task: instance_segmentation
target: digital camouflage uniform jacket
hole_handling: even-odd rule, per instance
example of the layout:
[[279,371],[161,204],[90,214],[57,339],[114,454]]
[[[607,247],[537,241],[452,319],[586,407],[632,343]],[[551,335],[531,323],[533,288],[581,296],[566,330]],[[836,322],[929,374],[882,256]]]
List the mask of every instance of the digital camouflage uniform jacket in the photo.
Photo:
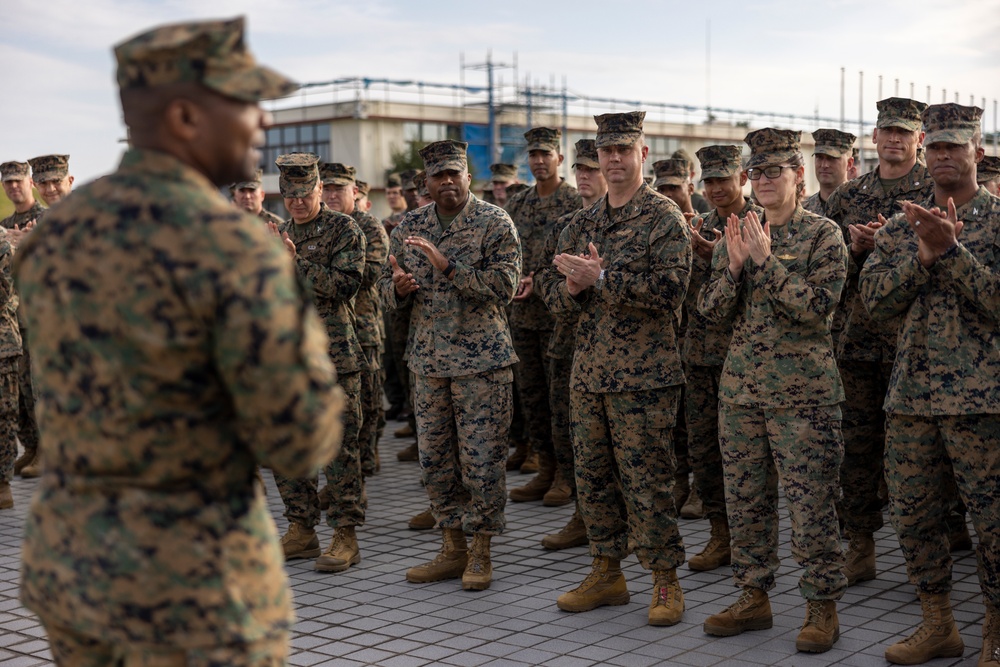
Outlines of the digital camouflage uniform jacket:
[[12,306],[18,301],[13,288],[12,270],[13,252],[5,230],[0,229],[0,358],[19,357],[22,351],[22,340],[16,314],[16,307]]
[[[699,292],[712,276],[712,262],[701,257],[693,252],[691,276],[685,303],[688,324],[684,336],[682,355],[685,364],[703,366],[722,366],[726,359],[732,335],[732,320],[713,322],[699,312],[698,305]],[[720,219],[717,208],[699,217],[704,221],[700,235],[709,240],[716,238],[711,230],[717,230],[725,234],[726,220]],[[745,204],[738,216],[743,219],[751,209],[761,216],[763,211],[745,198]]]
[[[574,353],[576,332],[580,311],[572,310],[551,314],[554,321],[554,327],[546,353],[547,357],[559,359],[572,359]],[[543,256],[547,257],[547,263],[551,264],[557,249],[562,230],[566,227],[573,218],[576,212],[567,214],[551,229],[543,251]],[[536,296],[544,302],[544,295],[540,281],[536,280],[533,284],[533,290]],[[536,275],[542,274],[540,269]]]
[[835,405],[845,398],[834,356],[830,326],[846,277],[847,251],[841,232],[832,221],[804,210],[799,206],[787,224],[771,231],[771,255],[759,266],[749,257],[737,284],[728,271],[729,260],[725,241],[720,242],[714,251],[712,279],[700,291],[698,306],[701,315],[711,322],[733,321],[733,332],[720,383],[720,401],[757,408],[788,408]]
[[[878,167],[854,180],[847,182],[834,191],[827,203],[825,215],[839,225],[844,235],[845,242],[850,249],[849,225],[862,225],[878,220],[879,212],[888,219],[901,211],[900,201],[922,201],[933,195],[933,182],[925,166],[918,163],[906,176],[886,192],[879,177]],[[833,331],[837,359],[847,361],[867,361],[890,363],[895,359],[897,331],[900,323],[898,318],[874,323],[863,303],[858,289],[858,276],[867,254],[859,259],[848,252],[848,279],[834,320]]]
[[[1000,414],[1000,221],[1000,200],[981,186],[974,198],[957,209],[958,220],[965,222],[957,245],[942,255],[929,270],[923,267],[917,257],[917,237],[901,213],[875,234],[876,247],[862,269],[860,285],[865,304],[876,321],[902,315],[899,344],[884,408],[892,414],[931,416],[945,415]],[[926,208],[936,206],[932,196],[920,204]]]
[[317,309],[326,326],[330,342],[330,355],[338,372],[344,374],[366,369],[367,365],[356,330],[354,299],[361,286],[365,267],[365,237],[358,225],[347,215],[334,211],[322,203],[317,218],[300,225],[289,219],[281,227],[282,232],[287,232],[296,247],[295,263],[300,276],[307,280],[312,289]]
[[115,173],[84,186],[52,210],[16,252],[16,286],[23,295],[39,401],[38,419],[45,467],[26,522],[21,591],[24,604],[52,622],[111,643],[204,646],[252,642],[288,628],[294,618],[276,528],[253,476],[258,463],[295,477],[312,475],[338,452],[344,399],[327,354],[327,336],[285,250],[255,218],[236,209],[199,173],[165,153],[131,149]]
[[571,385],[572,390],[595,393],[638,392],[683,384],[685,380],[680,359],[677,334],[678,316],[688,286],[692,255],[689,227],[677,204],[643,184],[613,219],[608,218],[607,195],[590,207],[577,212],[559,238],[557,254],[588,252],[588,243],[592,242],[606,263],[604,286],[600,289],[592,288],[573,298],[567,291],[565,278],[551,263],[536,277],[545,301],[559,318],[565,313],[579,312]]
[[[505,207],[516,227],[521,243],[523,276],[538,271],[551,263],[551,256],[545,256],[544,247],[553,229],[557,228],[564,216],[582,208],[582,199],[576,189],[563,180],[552,194],[543,198],[538,195],[536,185],[515,195]],[[514,328],[532,330],[552,330],[556,323],[541,299],[533,293],[527,300],[511,302],[510,325]]]
[[356,209],[352,215],[365,237],[365,267],[361,286],[355,299],[356,328],[361,347],[377,348],[380,353],[384,351],[384,320],[378,290],[377,283],[387,262],[388,252],[388,235],[382,223],[369,213]]
[[36,200],[35,204],[29,210],[22,213],[14,213],[0,221],[0,227],[7,229],[12,229],[16,226],[22,228],[27,223],[33,220],[40,223],[48,209]]
[[817,192],[802,201],[801,205],[805,210],[824,217],[829,217],[827,211],[828,201],[824,202],[821,197],[819,192]]
[[257,215],[259,219],[266,223],[273,223],[280,226],[284,222],[282,218],[264,208],[263,207]]
[[[515,293],[521,269],[521,252],[516,230],[505,210],[480,200],[470,193],[466,206],[443,233],[433,204],[411,211],[390,235],[390,253],[405,272],[412,273],[420,289],[404,298],[397,298],[393,284],[391,263],[385,266],[379,286],[384,306],[392,310],[413,303],[406,352],[408,367],[412,372],[429,377],[459,377],[507,367],[519,361],[512,346],[505,308]],[[434,267],[422,251],[404,243],[406,236],[419,236],[434,244],[444,256],[455,262],[456,272],[451,281]]]

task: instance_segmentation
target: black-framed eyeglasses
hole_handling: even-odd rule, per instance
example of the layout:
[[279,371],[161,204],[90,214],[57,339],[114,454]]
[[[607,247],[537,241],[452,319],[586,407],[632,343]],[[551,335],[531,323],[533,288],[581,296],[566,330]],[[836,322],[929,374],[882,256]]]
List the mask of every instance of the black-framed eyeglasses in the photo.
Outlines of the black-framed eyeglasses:
[[751,168],[746,171],[749,179],[754,181],[759,180],[762,176],[767,176],[768,179],[775,179],[780,177],[782,169],[795,169],[796,167],[785,165],[772,165],[762,168]]

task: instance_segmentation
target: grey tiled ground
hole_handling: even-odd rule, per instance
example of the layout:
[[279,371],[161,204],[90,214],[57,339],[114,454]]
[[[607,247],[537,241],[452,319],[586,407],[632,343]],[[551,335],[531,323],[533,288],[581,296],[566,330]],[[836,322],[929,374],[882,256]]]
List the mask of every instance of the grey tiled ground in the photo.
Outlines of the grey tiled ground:
[[[775,618],[774,629],[728,638],[710,638],[701,631],[703,619],[736,599],[728,567],[712,573],[680,572],[687,608],[682,623],[669,629],[646,626],[646,608],[651,585],[649,575],[631,558],[625,565],[633,600],[629,605],[576,614],[561,613],[553,604],[559,593],[575,586],[585,576],[591,561],[584,548],[549,553],[538,546],[541,536],[559,529],[572,513],[570,508],[545,509],[539,503],[507,504],[508,532],[494,541],[494,583],[487,592],[464,592],[457,581],[415,586],[404,581],[405,568],[432,557],[440,545],[437,533],[407,531],[405,521],[427,505],[415,463],[397,463],[394,453],[407,443],[388,437],[383,442],[383,471],[368,483],[368,522],[359,532],[363,562],[339,576],[312,572],[311,562],[292,561],[288,568],[295,594],[298,618],[289,663],[300,666],[378,665],[383,667],[533,665],[550,667],[684,665],[882,666],[884,646],[913,631],[921,615],[894,536],[888,526],[878,535],[879,579],[850,589],[838,608],[842,637],[831,652],[816,656],[795,653],[794,642],[805,609],[796,589],[797,569],[790,558],[788,522],[782,521],[781,542],[782,569],[771,597]],[[35,481],[14,481],[15,510],[0,512],[0,666],[29,667],[52,664],[43,632],[33,615],[17,602],[17,584],[24,513]],[[983,612],[972,551],[956,556],[953,604],[967,648],[964,660],[937,660],[930,665],[975,665],[978,656]],[[682,521],[681,530],[689,553],[697,553],[708,539],[708,521]],[[271,506],[280,532],[285,530],[280,501],[269,473],[265,473]],[[530,477],[512,474],[510,486],[522,485]],[[330,530],[321,528],[323,543],[329,540]],[[400,425],[390,421],[388,432]]]

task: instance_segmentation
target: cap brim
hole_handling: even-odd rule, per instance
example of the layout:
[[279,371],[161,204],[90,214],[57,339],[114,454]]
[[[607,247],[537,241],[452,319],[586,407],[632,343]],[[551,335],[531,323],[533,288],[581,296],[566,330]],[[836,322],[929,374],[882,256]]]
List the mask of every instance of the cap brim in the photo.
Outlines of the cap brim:
[[262,100],[274,99],[286,96],[298,90],[300,85],[281,74],[267,67],[256,65],[251,67],[208,77],[202,81],[205,86],[227,96],[246,102],[258,102]]
[[235,183],[230,187],[234,190],[245,189],[262,189],[262,183],[258,182],[241,182],[239,183]]
[[701,181],[710,178],[728,178],[740,172],[739,166],[731,170],[728,170],[724,168],[711,168],[707,169],[702,167]]
[[792,151],[773,151],[750,156],[745,168],[747,169],[770,165],[776,165],[789,160],[796,156],[796,152]]
[[946,129],[926,132],[923,142],[924,147],[937,142],[961,145],[969,143],[975,134],[975,130],[957,129]]
[[876,129],[892,127],[896,127],[904,129],[908,131],[919,131],[922,126],[921,121],[917,120],[908,120],[896,117],[892,117],[884,119],[877,120]]
[[[425,165],[425,171],[427,176],[433,176],[448,170],[458,171],[460,172],[467,169],[467,161],[455,159],[451,159],[435,163],[431,165]],[[417,186],[413,186],[405,189],[413,189]]]
[[623,133],[613,132],[597,134],[595,143],[597,148],[612,146],[616,145],[623,146],[632,146],[640,139],[640,133],[634,132]]
[[664,185],[683,186],[687,181],[682,178],[669,176],[671,177],[662,177],[656,178],[653,182],[652,187],[656,189]]
[[598,161],[587,158],[577,158],[576,162],[571,166],[574,168],[579,165],[587,167],[594,169],[600,169],[600,165]]
[[529,152],[533,150],[539,150],[559,152],[560,148],[557,144],[535,142],[533,143],[529,143],[526,148],[526,152]]
[[825,155],[836,158],[839,158],[850,153],[850,148],[846,151],[839,148],[828,146],[816,146],[813,155]]
[[340,177],[335,177],[331,178],[322,179],[322,185],[336,185],[340,186],[351,185],[356,185],[356,182],[352,180]]
[[58,171],[46,171],[42,172],[39,172],[32,175],[33,180],[38,183],[61,180],[68,176],[68,173],[64,174]]

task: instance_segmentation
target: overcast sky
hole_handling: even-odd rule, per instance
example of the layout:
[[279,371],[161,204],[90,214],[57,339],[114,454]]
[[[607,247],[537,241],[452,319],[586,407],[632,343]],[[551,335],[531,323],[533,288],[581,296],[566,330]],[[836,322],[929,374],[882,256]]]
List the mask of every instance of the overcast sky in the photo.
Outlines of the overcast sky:
[[[0,107],[0,161],[67,152],[78,183],[113,170],[122,149],[118,141],[123,135],[114,80],[112,45],[157,23],[247,14],[250,46],[261,61],[304,83],[353,76],[412,78],[432,82],[459,83],[459,52],[470,61],[482,60],[490,47],[496,60],[509,60],[516,51],[520,70],[543,82],[566,77],[569,89],[588,95],[697,105],[840,117],[840,67],[847,68],[846,116],[858,116],[858,70],[865,71],[865,116],[874,117],[878,75],[883,75],[883,96],[890,96],[898,77],[901,96],[909,96],[910,82],[915,84],[915,97],[924,101],[928,84],[937,103],[946,88],[950,102],[958,90],[962,104],[987,98],[987,130],[994,129],[994,100],[1000,98],[1000,0],[961,0],[944,4],[936,0],[827,0],[815,3],[785,0],[674,2],[660,0],[548,2],[509,0],[502,2],[418,2],[395,0],[211,0],[49,0],[34,2],[4,1],[0,39],[4,100]],[[711,24],[710,75],[706,86],[706,21]],[[485,83],[482,74],[469,72],[466,83]]]

